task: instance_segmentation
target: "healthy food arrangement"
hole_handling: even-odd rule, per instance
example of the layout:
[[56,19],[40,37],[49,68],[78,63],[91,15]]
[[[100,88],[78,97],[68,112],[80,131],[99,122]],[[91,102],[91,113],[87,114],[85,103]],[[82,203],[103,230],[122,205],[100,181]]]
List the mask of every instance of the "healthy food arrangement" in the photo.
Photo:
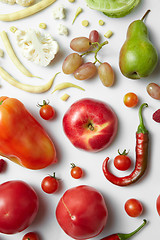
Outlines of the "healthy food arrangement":
[[158,239],[160,215],[159,164],[160,89],[159,74],[159,43],[160,33],[156,30],[159,2],[155,4],[138,0],[38,0],[0,0],[0,92],[0,174],[1,178],[0,187],[0,239],[5,240],[70,240],[74,239],[85,240],[89,239],[104,240],[148,239]]

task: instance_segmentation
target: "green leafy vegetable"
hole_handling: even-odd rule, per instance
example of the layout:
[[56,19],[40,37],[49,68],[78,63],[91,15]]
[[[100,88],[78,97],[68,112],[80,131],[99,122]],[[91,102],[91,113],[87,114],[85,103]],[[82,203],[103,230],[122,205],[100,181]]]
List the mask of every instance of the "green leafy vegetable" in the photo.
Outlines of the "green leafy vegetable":
[[107,15],[107,16],[117,18],[122,17],[128,14],[139,4],[141,0],[86,0],[88,7],[90,7],[92,9],[100,11]]

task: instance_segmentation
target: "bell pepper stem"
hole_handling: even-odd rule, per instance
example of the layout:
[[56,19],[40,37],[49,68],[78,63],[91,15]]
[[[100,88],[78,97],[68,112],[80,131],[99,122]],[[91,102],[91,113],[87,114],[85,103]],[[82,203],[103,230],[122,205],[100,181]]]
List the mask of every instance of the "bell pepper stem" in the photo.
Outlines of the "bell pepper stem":
[[139,231],[146,225],[147,221],[148,220],[144,219],[142,224],[135,230],[132,232],[128,234],[118,234],[120,240],[124,240],[128,239],[138,232]]
[[148,104],[146,103],[144,103],[140,106],[139,111],[139,117],[140,123],[138,127],[137,133],[143,133],[143,134],[148,132],[148,131],[145,127],[143,122],[142,111],[143,107],[148,107]]

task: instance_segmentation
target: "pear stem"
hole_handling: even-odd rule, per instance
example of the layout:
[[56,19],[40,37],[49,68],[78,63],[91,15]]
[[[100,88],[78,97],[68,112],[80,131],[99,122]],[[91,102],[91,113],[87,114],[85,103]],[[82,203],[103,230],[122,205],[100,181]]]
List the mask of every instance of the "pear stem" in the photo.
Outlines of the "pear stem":
[[147,10],[143,17],[142,16],[141,21],[143,21],[149,13],[151,10]]

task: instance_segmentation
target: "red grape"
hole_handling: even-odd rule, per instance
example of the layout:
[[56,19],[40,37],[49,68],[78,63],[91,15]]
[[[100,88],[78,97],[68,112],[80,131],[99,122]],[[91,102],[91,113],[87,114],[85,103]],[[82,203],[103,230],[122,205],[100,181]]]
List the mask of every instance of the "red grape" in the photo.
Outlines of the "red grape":
[[90,48],[91,44],[89,39],[85,37],[79,37],[72,39],[72,41],[70,43],[70,45],[71,49],[77,52],[84,52],[88,50]]
[[80,80],[84,80],[88,79],[92,77],[96,74],[97,70],[96,66],[92,62],[89,62],[85,63],[82,65],[75,71],[74,76],[76,79]]

